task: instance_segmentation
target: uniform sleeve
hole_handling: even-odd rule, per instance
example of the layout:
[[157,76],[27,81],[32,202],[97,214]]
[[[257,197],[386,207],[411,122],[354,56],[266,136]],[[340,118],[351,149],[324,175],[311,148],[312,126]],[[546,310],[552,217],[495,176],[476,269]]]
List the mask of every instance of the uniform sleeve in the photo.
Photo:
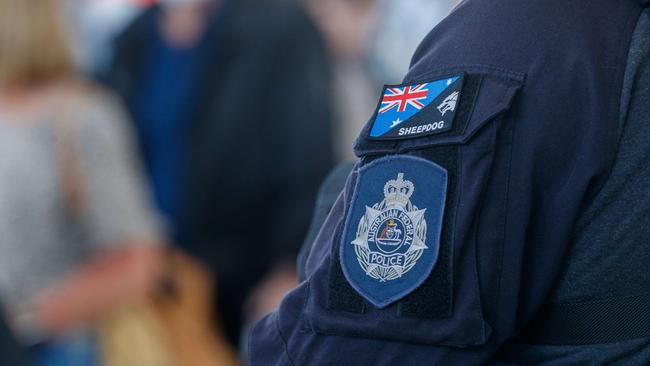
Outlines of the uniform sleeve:
[[[548,300],[558,310],[558,304],[596,304],[604,300],[632,298],[644,292],[650,282],[650,273],[644,269],[650,259],[650,251],[647,245],[641,245],[650,234],[650,228],[642,223],[647,222],[647,212],[650,207],[650,197],[646,193],[650,178],[650,167],[647,163],[647,158],[650,154],[650,133],[647,128],[650,121],[650,12],[645,11],[638,22],[630,50],[621,101],[621,128],[616,160],[603,187],[582,211],[576,223],[576,231],[559,279]],[[583,336],[585,345],[550,346],[543,344],[509,347],[501,355],[501,359],[508,364],[529,364],[544,360],[552,360],[559,364],[611,364],[613,360],[625,364],[631,356],[640,364],[647,364],[650,354],[646,351],[650,338],[641,338],[610,343],[604,349],[602,344],[592,344],[592,334],[605,335],[621,328],[600,325],[599,330]],[[542,334],[545,338],[573,336],[569,327],[558,333],[557,316],[550,318],[542,316],[529,325],[527,331]],[[620,322],[625,331],[634,331],[629,322]]]
[[299,278],[302,280],[306,279],[306,263],[313,244],[335,202],[344,188],[347,177],[353,167],[354,163],[349,160],[338,165],[332,170],[324,181],[319,190],[314,211],[309,229],[302,246],[298,258],[298,266]]
[[[618,145],[618,107],[627,51],[619,45],[630,38],[639,10],[603,3],[598,8],[551,11],[538,19],[564,25],[552,34],[566,36],[548,39],[532,51],[529,35],[538,30],[535,22],[510,23],[509,14],[537,16],[543,10],[539,4],[511,1],[495,2],[464,2],[424,40],[402,85],[385,88],[384,98],[429,84],[443,86],[440,100],[401,120],[373,115],[357,141],[355,151],[361,159],[349,177],[345,189],[313,245],[307,261],[306,281],[287,296],[277,312],[261,321],[251,333],[251,365],[287,364],[286,359],[301,364],[344,364],[351,360],[364,365],[393,364],[486,365],[513,343],[548,302],[568,259],[581,214],[599,193],[610,174]],[[434,132],[450,107],[457,111],[447,131]],[[622,30],[614,38],[598,37],[597,31],[607,35],[616,26]],[[571,20],[578,12],[589,29]],[[283,339],[284,354],[280,353],[273,337]],[[575,68],[572,55],[588,61]],[[612,15],[592,29],[603,14]],[[452,94],[454,82],[463,86]],[[506,58],[494,50],[508,50]],[[574,52],[566,56],[557,49]],[[414,135],[429,129],[430,134]]]
[[151,204],[150,194],[144,184],[139,158],[134,148],[133,137],[126,124],[127,119],[120,105],[116,101],[96,99],[84,109],[78,128],[81,154],[80,185],[83,196],[83,208],[82,217],[85,233],[94,245],[101,247],[108,247],[136,238],[157,238],[162,228]]

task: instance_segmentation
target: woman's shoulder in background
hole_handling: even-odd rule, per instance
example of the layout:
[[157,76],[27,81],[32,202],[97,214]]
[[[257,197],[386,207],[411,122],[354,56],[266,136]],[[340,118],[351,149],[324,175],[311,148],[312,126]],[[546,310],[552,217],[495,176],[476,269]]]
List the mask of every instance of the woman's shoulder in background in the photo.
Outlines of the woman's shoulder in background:
[[128,116],[119,97],[109,89],[89,80],[81,78],[75,78],[61,83],[57,97],[60,102],[57,108],[61,108],[62,112],[66,113],[68,122],[77,123],[81,134],[103,135],[105,139],[128,138],[131,133],[128,121]]

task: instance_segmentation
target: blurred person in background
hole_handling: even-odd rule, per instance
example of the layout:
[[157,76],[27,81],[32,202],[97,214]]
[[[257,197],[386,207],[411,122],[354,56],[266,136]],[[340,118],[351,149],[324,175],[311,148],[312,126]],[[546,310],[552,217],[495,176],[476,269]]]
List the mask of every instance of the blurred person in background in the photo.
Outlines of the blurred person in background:
[[284,292],[296,284],[294,259],[307,228],[318,185],[332,164],[329,67],[320,34],[298,5],[291,1],[273,0],[164,0],[137,18],[116,41],[113,62],[106,79],[125,100],[133,117],[158,207],[171,227],[177,244],[205,262],[216,277],[216,306],[220,320],[233,344],[237,344],[244,318],[254,319],[273,309]]
[[398,2],[390,0],[375,0],[374,4],[369,15],[371,19],[371,29],[365,42],[366,56],[373,77],[379,82],[380,86],[384,84],[398,84],[402,82],[403,75],[408,71],[412,55],[422,40],[430,31],[436,25],[449,14],[454,6],[460,0],[403,0]]
[[332,97],[336,119],[334,131],[334,148],[338,160],[350,159],[353,157],[352,146],[354,138],[365,120],[375,106],[375,84],[365,59],[364,41],[368,38],[371,27],[371,21],[370,14],[374,0],[304,0],[307,7],[325,36],[333,66],[333,80]]
[[0,298],[5,305],[7,322],[18,339],[28,346],[37,365],[94,365],[97,355],[92,328],[95,322],[121,305],[144,296],[157,280],[160,267],[159,245],[161,241],[158,224],[140,176],[125,116],[111,96],[75,76],[72,59],[61,25],[61,8],[56,0],[0,0],[0,177]]
[[64,0],[66,14],[68,19],[72,50],[77,67],[88,75],[98,76],[105,72],[111,58],[111,42],[132,20],[156,0]]
[[337,158],[341,160],[354,158],[352,147],[355,138],[376,106],[377,91],[383,84],[400,84],[402,75],[409,69],[410,58],[423,37],[441,20],[451,11],[457,0],[403,0],[399,1],[387,0],[303,0],[325,36],[334,66],[333,79],[334,84],[333,97],[337,122],[334,131],[334,145]]

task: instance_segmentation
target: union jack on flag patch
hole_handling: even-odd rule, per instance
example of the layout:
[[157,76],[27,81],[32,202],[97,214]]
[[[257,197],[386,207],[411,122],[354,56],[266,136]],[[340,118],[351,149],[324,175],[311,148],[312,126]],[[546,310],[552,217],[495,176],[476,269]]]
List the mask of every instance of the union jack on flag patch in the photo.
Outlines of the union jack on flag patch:
[[422,83],[391,86],[385,86],[375,114],[373,123],[368,138],[373,139],[400,139],[445,132],[451,129],[460,97],[464,76],[459,74],[445,78]]
[[414,86],[406,86],[402,88],[394,87],[388,88],[384,94],[382,101],[381,100],[382,107],[379,111],[379,113],[384,113],[396,107],[398,112],[404,112],[409,105],[419,110],[426,106],[420,101],[427,99],[430,90],[426,88],[428,84],[419,84]]

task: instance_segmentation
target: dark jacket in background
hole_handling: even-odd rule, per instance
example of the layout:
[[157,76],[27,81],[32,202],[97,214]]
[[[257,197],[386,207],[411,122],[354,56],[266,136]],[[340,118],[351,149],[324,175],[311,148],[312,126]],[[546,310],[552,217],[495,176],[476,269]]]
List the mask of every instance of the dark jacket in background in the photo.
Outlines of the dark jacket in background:
[[[209,34],[209,46],[196,102],[189,120],[190,128],[182,194],[182,219],[178,224],[178,243],[206,262],[216,273],[218,284],[218,307],[231,337],[236,337],[236,329],[240,326],[241,308],[249,291],[271,267],[283,260],[293,260],[307,230],[318,186],[332,165],[330,97],[328,59],[320,36],[313,24],[299,7],[290,1],[236,0],[223,5]],[[129,107],[133,110],[134,96],[146,53],[148,29],[161,9],[153,8],[138,19],[117,39],[115,61],[107,80],[125,99]]]
[[27,355],[18,343],[13,337],[1,313],[0,314],[0,365],[15,366],[25,366],[29,364]]

